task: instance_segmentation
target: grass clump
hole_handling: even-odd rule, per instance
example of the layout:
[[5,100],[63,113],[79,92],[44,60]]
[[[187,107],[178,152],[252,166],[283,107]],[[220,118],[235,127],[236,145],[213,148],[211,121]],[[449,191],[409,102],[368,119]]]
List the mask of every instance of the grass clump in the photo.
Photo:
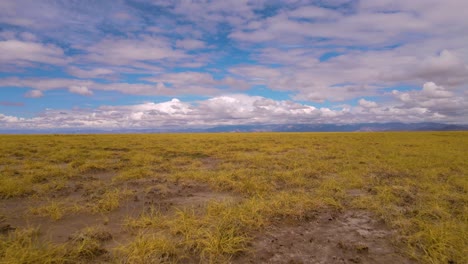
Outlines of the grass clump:
[[147,210],[141,214],[137,217],[136,218],[130,217],[125,218],[124,223],[125,226],[129,228],[135,229],[136,228],[147,228],[151,227],[154,228],[158,228],[164,226],[164,222],[165,220],[163,216],[159,210],[157,210],[153,207],[152,207],[148,210]]
[[227,204],[210,203],[204,215],[200,216],[195,213],[192,209],[179,210],[174,219],[168,220],[169,227],[173,235],[180,240],[180,244],[188,254],[195,254],[199,256],[203,262],[212,263],[221,263],[228,262],[232,256],[237,253],[245,251],[248,243],[250,239],[247,233],[248,227],[245,223],[239,222],[235,212],[237,208],[233,208]]
[[65,245],[56,245],[39,240],[39,230],[35,228],[29,228],[27,229],[16,230],[5,237],[0,236],[0,263],[8,264],[25,263],[62,263],[69,263],[71,259],[67,255],[67,251]]
[[123,245],[116,248],[115,252],[121,261],[121,263],[144,264],[176,263],[181,258],[179,250],[177,249],[178,245],[172,239],[168,238],[161,234],[149,234],[139,233],[133,241],[128,244]]
[[122,190],[115,188],[114,189],[108,190],[103,194],[93,203],[92,204],[92,211],[95,213],[107,213],[119,208],[121,201],[127,198],[131,193],[127,190]]
[[77,233],[72,237],[71,246],[69,251],[69,255],[76,259],[90,261],[109,252],[102,246],[104,242],[112,239],[112,235],[108,232],[98,227],[89,227]]
[[121,171],[118,175],[113,178],[113,181],[123,181],[134,180],[139,179],[152,177],[154,174],[149,168],[145,167],[137,167],[135,168],[131,168]]
[[228,222],[223,221],[219,224],[215,225],[210,228],[201,229],[200,234],[201,238],[197,242],[197,246],[200,251],[200,258],[210,263],[217,263],[230,260],[229,259],[234,255],[247,249],[247,243],[251,240],[246,234],[245,235],[240,227],[233,225]]
[[0,197],[3,198],[10,198],[14,197],[23,196],[32,193],[32,183],[27,180],[28,179],[21,178],[5,177],[1,177],[0,180]]
[[37,215],[43,217],[48,217],[55,221],[62,219],[64,215],[68,212],[68,206],[63,202],[51,201],[51,202],[45,205],[33,208],[30,208],[30,212],[35,215]]

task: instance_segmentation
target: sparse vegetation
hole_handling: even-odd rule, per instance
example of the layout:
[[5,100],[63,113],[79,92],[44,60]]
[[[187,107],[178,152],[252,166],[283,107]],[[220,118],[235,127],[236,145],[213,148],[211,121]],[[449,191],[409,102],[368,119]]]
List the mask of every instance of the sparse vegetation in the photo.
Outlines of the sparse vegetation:
[[115,253],[122,259],[122,263],[148,264],[171,263],[176,263],[180,257],[177,247],[173,240],[164,237],[164,236],[157,234],[143,234],[139,233],[131,243],[117,248]]
[[118,208],[120,205],[121,200],[125,199],[129,194],[128,190],[111,189],[106,191],[99,197],[98,197],[96,201],[91,201],[91,207],[93,212],[99,213],[103,213],[110,212]]
[[51,202],[42,206],[30,208],[30,212],[35,215],[46,217],[50,217],[51,219],[56,221],[62,218],[66,212],[68,208],[67,209],[65,202],[52,201]]
[[[468,160],[465,153],[468,148],[468,132],[414,132],[409,133],[279,133],[128,135],[66,135],[0,136],[0,252],[0,263],[84,263],[104,261],[126,263],[162,263],[193,262],[214,263],[233,262],[252,251],[252,241],[262,236],[268,228],[308,222],[323,213],[341,214],[355,210],[363,210],[383,221],[392,234],[387,238],[397,253],[421,263],[468,263]],[[372,246],[357,242],[349,244],[340,241],[340,250],[353,250],[360,254],[372,253]],[[29,228],[33,222],[38,228]]]
[[40,231],[35,228],[25,228],[23,229],[14,231],[7,236],[2,238],[0,241],[0,251],[1,263],[9,264],[20,263],[36,263],[39,261],[43,263],[67,263],[67,253],[64,245],[55,245],[51,243],[45,243],[39,240]]

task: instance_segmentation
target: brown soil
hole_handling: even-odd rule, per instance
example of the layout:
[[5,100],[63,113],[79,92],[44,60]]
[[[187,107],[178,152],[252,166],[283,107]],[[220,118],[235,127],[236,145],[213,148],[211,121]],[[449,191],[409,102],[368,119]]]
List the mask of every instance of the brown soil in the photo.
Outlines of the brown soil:
[[[369,213],[361,211],[347,211],[343,213],[329,212],[318,212],[305,220],[285,223],[282,219],[273,220],[274,224],[261,232],[251,243],[251,251],[232,259],[233,263],[393,263],[414,263],[401,255],[390,241],[390,237],[394,237],[393,233]],[[0,200],[0,233],[5,234],[15,229],[31,226],[40,228],[44,239],[59,243],[62,243],[74,238],[87,227],[99,228],[105,252],[115,246],[124,244],[132,239],[132,232],[123,226],[124,219],[129,216],[135,217],[152,207],[167,215],[174,213],[174,208],[192,207],[196,209],[211,201],[238,201],[242,199],[230,193],[215,192],[206,184],[189,181],[169,182],[159,179],[141,179],[124,183],[127,189],[133,193],[127,199],[122,201],[119,208],[107,214],[94,214],[90,212],[68,213],[60,220],[54,221],[47,217],[39,217],[30,213],[29,208],[49,203],[48,197],[38,200],[31,198],[20,198]],[[111,182],[112,174],[108,173],[93,174],[92,177],[78,180],[60,193],[51,193],[50,198],[57,198],[70,204],[90,202],[95,194],[87,187],[87,183],[98,180],[107,182],[111,187],[115,185]],[[204,160],[205,166],[217,166],[216,160]],[[360,195],[357,190],[350,195]]]
[[404,264],[414,262],[402,256],[389,240],[393,233],[368,212],[360,211],[348,211],[340,214],[327,212],[318,213],[312,220],[297,223],[283,224],[277,223],[258,236],[252,243],[250,252],[235,259],[234,263],[312,263],[317,264],[324,263],[368,263],[391,264],[395,263]]
[[202,158],[201,161],[203,165],[203,169],[204,168],[209,171],[214,170],[219,166],[220,162],[221,161],[217,159],[212,157],[205,157],[207,158]]
[[[175,208],[201,208],[210,201],[234,201],[239,199],[228,193],[215,192],[206,184],[189,181],[179,182],[169,182],[156,179],[141,179],[125,183],[127,187],[133,194],[125,200],[121,200],[119,208],[111,212],[102,214],[89,212],[65,213],[64,217],[56,221],[49,218],[33,215],[29,209],[50,203],[50,197],[72,205],[77,204],[82,205],[93,201],[95,193],[87,187],[83,188],[80,182],[71,183],[71,186],[57,193],[52,193],[47,197],[39,199],[33,198],[19,198],[0,200],[0,214],[2,218],[0,222],[0,233],[5,234],[18,228],[33,227],[39,227],[43,238],[56,243],[63,243],[69,240],[86,227],[97,227],[111,234],[113,239],[107,242],[106,247],[110,248],[114,245],[125,243],[133,236],[130,231],[123,227],[123,222],[126,217],[135,217],[151,208],[159,210],[164,214],[173,214]],[[94,181],[94,178],[111,180],[110,173],[94,174],[92,178],[86,178],[85,182]]]

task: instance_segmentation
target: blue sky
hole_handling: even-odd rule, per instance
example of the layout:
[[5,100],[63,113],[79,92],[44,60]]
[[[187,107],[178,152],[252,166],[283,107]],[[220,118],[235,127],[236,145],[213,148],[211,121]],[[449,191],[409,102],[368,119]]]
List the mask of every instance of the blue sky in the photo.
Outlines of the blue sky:
[[124,1],[19,0],[0,2],[0,129],[101,128],[165,128],[247,124],[393,122],[419,122],[468,123],[468,37],[466,33],[468,22],[464,18],[468,3],[460,0],[437,1],[433,0],[395,1],[379,0],[351,1],[347,0],[313,1],[294,0],[282,1],[194,1],[128,0]]

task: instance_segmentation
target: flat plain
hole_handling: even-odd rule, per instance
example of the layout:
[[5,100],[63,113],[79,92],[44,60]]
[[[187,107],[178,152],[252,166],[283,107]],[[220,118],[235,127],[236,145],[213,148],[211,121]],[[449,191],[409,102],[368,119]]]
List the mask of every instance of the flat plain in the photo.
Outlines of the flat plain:
[[468,263],[468,132],[394,132],[360,133],[272,133],[85,135],[0,135],[0,263]]

